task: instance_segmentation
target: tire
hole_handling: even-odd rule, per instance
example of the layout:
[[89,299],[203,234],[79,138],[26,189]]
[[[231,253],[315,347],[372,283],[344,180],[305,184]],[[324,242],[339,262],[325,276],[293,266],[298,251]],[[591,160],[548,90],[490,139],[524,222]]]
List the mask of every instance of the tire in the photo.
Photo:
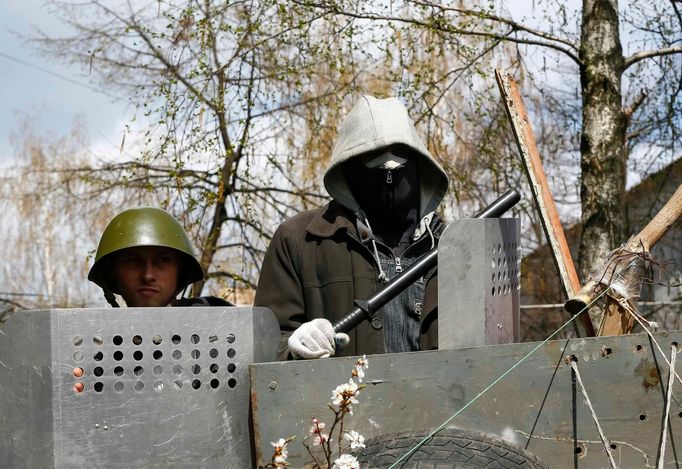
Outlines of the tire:
[[[477,469],[481,468],[492,469],[549,469],[534,454],[498,438],[482,433],[452,429],[448,429],[439,432],[428,440],[416,451],[396,467],[403,469]],[[362,468],[387,468],[398,460],[427,435],[428,431],[415,431],[379,436],[368,441],[365,448],[357,455]]]

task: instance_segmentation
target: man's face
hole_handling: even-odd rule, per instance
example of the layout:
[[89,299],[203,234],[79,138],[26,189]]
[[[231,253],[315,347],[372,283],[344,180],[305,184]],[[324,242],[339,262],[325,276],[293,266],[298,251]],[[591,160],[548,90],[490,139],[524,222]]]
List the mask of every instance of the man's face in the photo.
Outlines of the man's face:
[[177,252],[169,248],[153,246],[144,246],[125,249],[116,254],[112,263],[112,279],[128,307],[155,307],[166,306],[172,302],[177,292],[178,276],[180,268],[180,260]]

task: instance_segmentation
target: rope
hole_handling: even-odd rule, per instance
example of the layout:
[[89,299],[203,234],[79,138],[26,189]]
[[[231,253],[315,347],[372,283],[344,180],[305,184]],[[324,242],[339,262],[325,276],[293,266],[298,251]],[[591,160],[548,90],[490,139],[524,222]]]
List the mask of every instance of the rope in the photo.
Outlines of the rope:
[[675,372],[675,366],[677,351],[676,345],[672,343],[671,348],[670,370],[668,380],[665,412],[663,422],[663,430],[659,452],[659,457],[657,467],[657,469],[662,469],[664,465],[667,435],[669,414],[671,402],[671,398],[673,389]]
[[608,287],[596,297],[580,311],[568,320],[549,336],[545,340],[541,342],[500,376],[491,383],[478,394],[452,415],[434,430],[427,435],[419,442],[390,466],[387,468],[392,469],[415,452],[434,435],[444,428],[456,417],[508,375],[522,363],[561,331],[596,302],[611,289]]
[[600,425],[596,414],[581,379],[578,369],[577,364],[574,360],[570,360],[569,364],[573,370],[580,386],[586,403],[590,411],[599,433],[600,437],[605,449],[612,468],[617,469],[617,466],[611,452],[610,443],[606,438]]

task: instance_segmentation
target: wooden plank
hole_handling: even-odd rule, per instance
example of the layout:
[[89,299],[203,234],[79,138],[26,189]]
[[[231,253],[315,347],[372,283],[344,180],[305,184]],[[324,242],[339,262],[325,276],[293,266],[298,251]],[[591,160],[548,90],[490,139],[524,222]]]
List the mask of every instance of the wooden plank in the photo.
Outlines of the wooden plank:
[[[580,283],[566,240],[555,203],[552,197],[540,156],[537,149],[534,135],[521,97],[517,87],[512,77],[496,69],[495,73],[498,85],[503,97],[503,102],[512,127],[525,170],[528,177],[534,200],[540,215],[542,226],[551,249],[553,259],[560,276],[561,284],[566,298],[572,298],[580,289]],[[579,334],[585,336],[595,336],[594,329],[589,314],[580,314]]]
[[[658,448],[663,410],[663,381],[669,372],[661,356],[645,333],[628,336],[547,341],[533,354],[526,356],[538,343],[522,343],[458,349],[367,356],[369,365],[362,383],[366,385],[343,428],[363,434],[366,444],[371,439],[405,432],[432,431],[459,412],[448,424],[449,428],[501,436],[514,445],[528,450],[551,468],[608,468],[608,462],[595,425],[577,387],[566,359],[573,354],[605,434],[617,447],[620,457],[620,469],[640,469],[652,465]],[[355,362],[354,356],[327,359],[258,364],[250,366],[253,436],[257,457],[255,468],[269,463],[273,453],[270,441],[297,436],[289,445],[289,464],[300,469],[311,460],[303,444],[314,416],[330,426],[335,417],[328,406],[335,387],[348,381]],[[682,331],[654,333],[658,343],[682,342]],[[671,435],[682,435],[682,418],[670,418]],[[666,467],[674,467],[675,453],[669,450],[666,454]],[[579,465],[573,465],[577,447],[580,451]]]

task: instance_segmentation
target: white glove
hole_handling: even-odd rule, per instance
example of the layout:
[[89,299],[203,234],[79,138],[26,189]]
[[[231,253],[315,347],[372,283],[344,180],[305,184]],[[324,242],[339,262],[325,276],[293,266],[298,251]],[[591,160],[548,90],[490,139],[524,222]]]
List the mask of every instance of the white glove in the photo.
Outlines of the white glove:
[[335,333],[332,325],[329,320],[320,318],[304,323],[292,333],[288,340],[288,344],[289,350],[294,358],[312,359],[315,358],[328,358],[334,355],[337,342],[341,348],[350,341],[348,334],[342,333]]

